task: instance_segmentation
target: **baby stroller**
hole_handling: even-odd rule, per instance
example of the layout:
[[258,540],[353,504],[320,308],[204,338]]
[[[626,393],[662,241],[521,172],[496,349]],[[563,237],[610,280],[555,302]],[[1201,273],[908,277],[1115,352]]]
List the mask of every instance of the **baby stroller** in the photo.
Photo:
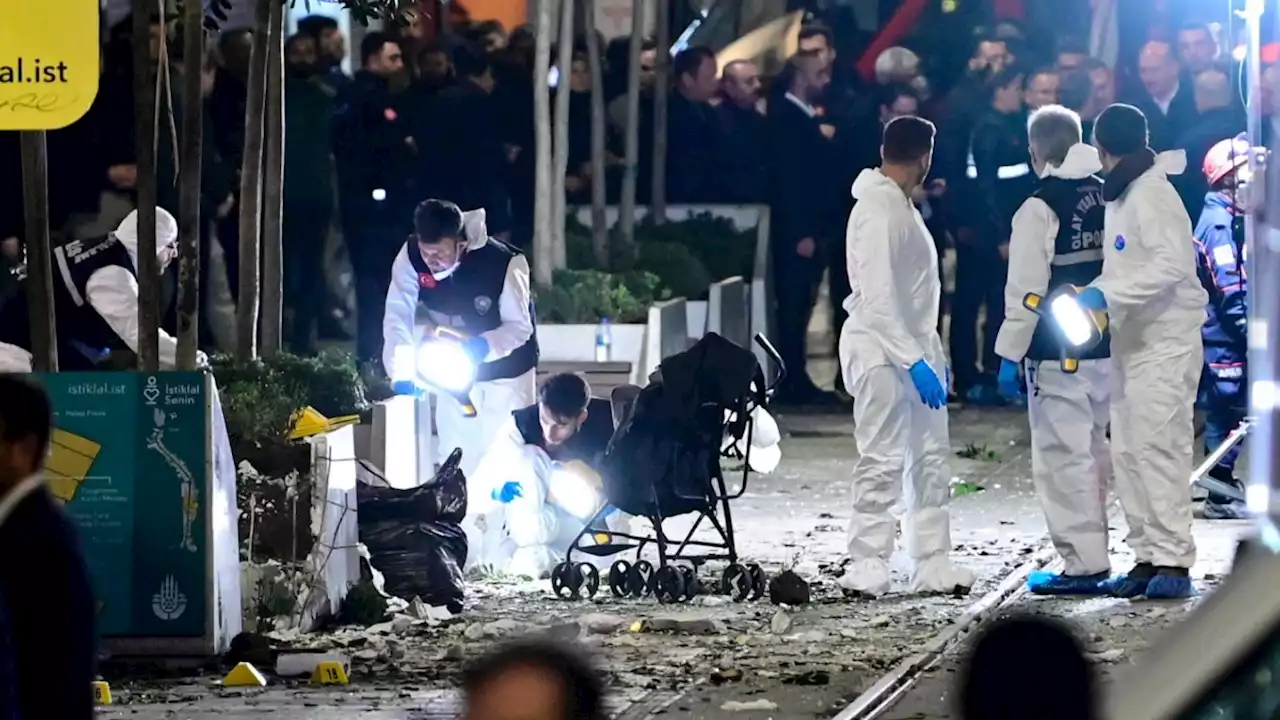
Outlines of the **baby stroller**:
[[[720,579],[721,590],[737,601],[760,598],[767,589],[767,578],[759,564],[741,564],[737,551],[730,502],[744,494],[748,482],[753,410],[765,407],[785,370],[779,354],[762,334],[754,338],[779,370],[771,385],[752,351],[710,332],[688,350],[664,360],[651,383],[640,391],[626,416],[621,418],[601,464],[601,481],[607,503],[590,518],[568,549],[565,560],[552,569],[552,587],[564,599],[592,598],[600,587],[600,574],[594,563],[573,561],[575,551],[602,558],[635,549],[636,561],[616,560],[608,572],[608,585],[615,597],[656,595],[660,602],[683,602],[701,592],[697,568],[708,561],[728,561]],[[614,509],[648,521],[652,534],[633,534],[605,529],[604,519]],[[676,543],[663,530],[662,520],[690,513],[698,515],[688,533]],[[720,463],[722,455],[743,461],[740,487],[730,493]],[[716,531],[719,541],[692,538],[705,521]],[[657,567],[639,556],[650,543],[657,548]]]

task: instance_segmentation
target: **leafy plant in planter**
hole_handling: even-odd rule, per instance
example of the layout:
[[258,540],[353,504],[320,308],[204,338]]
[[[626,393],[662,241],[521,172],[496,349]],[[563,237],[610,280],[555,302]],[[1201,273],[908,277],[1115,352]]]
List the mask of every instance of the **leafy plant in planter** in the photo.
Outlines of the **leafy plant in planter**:
[[640,254],[644,255],[643,245],[652,243],[675,244],[683,246],[703,266],[713,282],[736,276],[750,278],[754,264],[757,231],[754,227],[743,231],[738,229],[729,218],[717,216],[710,213],[697,213],[684,220],[656,225],[650,222],[643,222],[637,229],[636,238],[641,247]]
[[606,316],[616,323],[642,323],[646,321],[649,306],[658,301],[669,297],[670,293],[661,287],[657,277],[649,273],[637,271],[612,273],[595,270],[556,270],[552,287],[537,287],[535,303],[539,322],[565,324],[594,324]]
[[687,246],[673,242],[645,242],[638,245],[638,256],[635,269],[652,274],[660,280],[662,285],[669,290],[672,296],[694,300],[703,299],[707,296],[712,279],[705,266],[691,251]]

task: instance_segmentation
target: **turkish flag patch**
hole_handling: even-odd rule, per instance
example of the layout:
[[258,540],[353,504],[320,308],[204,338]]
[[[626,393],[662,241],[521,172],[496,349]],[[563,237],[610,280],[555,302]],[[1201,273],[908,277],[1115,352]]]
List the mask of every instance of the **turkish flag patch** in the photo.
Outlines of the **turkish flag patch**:
[[432,289],[436,287],[437,283],[434,277],[431,273],[419,273],[419,283],[421,288],[428,289]]
[[398,116],[393,108],[387,107],[389,108],[384,109],[384,115],[385,119],[389,122],[395,122]]

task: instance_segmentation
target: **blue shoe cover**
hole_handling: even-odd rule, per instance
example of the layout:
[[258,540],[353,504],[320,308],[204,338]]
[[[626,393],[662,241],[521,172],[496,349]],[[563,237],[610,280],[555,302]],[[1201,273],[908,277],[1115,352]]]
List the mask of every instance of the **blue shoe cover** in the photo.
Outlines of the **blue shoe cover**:
[[1106,595],[1110,589],[1110,574],[1106,572],[1081,576],[1074,576],[1044,571],[1036,571],[1029,575],[1026,582],[1028,591],[1037,595],[1066,595],[1095,596]]
[[1189,577],[1161,573],[1152,578],[1146,588],[1145,596],[1150,599],[1182,599],[1191,597],[1195,595],[1195,590]]
[[1148,594],[1148,587],[1154,577],[1148,575],[1134,574],[1116,576],[1108,585],[1108,594],[1114,597],[1130,599]]

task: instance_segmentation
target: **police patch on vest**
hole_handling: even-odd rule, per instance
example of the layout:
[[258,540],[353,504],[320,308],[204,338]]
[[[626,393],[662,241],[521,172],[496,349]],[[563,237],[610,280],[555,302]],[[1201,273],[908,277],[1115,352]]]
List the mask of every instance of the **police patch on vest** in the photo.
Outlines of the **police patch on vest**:
[[1117,235],[1117,236],[1114,242],[1114,246],[1117,251],[1123,251],[1125,247],[1126,243],[1125,239],[1123,235]]
[[485,316],[492,306],[492,299],[487,296],[477,296],[474,300],[474,306],[477,313]]

